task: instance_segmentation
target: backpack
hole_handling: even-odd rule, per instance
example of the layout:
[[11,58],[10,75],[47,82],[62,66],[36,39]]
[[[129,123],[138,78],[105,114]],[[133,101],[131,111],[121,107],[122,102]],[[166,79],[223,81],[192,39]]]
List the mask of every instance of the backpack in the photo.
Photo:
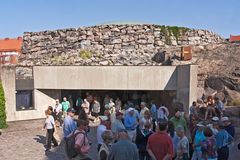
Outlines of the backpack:
[[78,134],[83,134],[84,136],[84,141],[82,146],[85,145],[85,135],[86,137],[85,133],[81,132],[75,133],[76,129],[70,136],[66,137],[65,138],[65,150],[67,155],[69,159],[76,157],[79,153],[75,148],[75,139]]

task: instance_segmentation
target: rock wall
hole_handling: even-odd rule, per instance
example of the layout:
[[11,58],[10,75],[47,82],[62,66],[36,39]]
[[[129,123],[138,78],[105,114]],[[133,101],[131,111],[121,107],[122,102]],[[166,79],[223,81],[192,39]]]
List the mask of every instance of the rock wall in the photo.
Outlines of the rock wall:
[[23,53],[19,59],[19,64],[23,66],[42,65],[162,65],[151,60],[154,54],[170,47],[177,47],[185,45],[202,45],[214,43],[220,43],[224,41],[220,36],[212,32],[205,30],[199,30],[180,27],[176,27],[153,25],[103,25],[99,26],[85,27],[57,30],[53,31],[33,32],[25,32],[23,38]]

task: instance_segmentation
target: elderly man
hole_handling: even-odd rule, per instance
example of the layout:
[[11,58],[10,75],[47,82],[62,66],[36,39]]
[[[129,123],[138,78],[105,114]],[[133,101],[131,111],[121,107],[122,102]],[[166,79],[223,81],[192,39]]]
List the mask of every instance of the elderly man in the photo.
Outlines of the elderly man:
[[123,113],[119,112],[116,112],[116,118],[111,125],[111,129],[114,135],[115,139],[118,139],[118,132],[120,132],[120,131],[125,129],[125,127],[123,123],[122,124]]
[[75,129],[76,131],[77,126],[75,121],[73,119],[75,111],[73,108],[69,108],[67,111],[67,115],[64,120],[64,124],[63,129],[64,137],[66,137],[71,134]]
[[187,129],[187,123],[184,117],[185,116],[182,116],[178,108],[175,109],[175,113],[174,116],[169,120],[173,123],[175,130],[176,128],[176,127],[180,125],[184,127],[184,130],[186,133]]
[[100,122],[100,124],[97,129],[97,136],[98,148],[98,152],[100,148],[103,143],[104,143],[102,137],[102,133],[107,130],[106,124],[107,124],[108,117],[106,116],[99,116]]
[[230,121],[228,117],[222,117],[221,121],[222,121],[225,127],[225,129],[234,139],[235,133],[235,128]]
[[131,108],[129,108],[126,112],[124,118],[124,124],[126,129],[131,141],[134,142],[135,142],[136,138],[136,130],[138,123],[138,116],[137,112],[138,113],[135,109]]
[[173,148],[173,143],[171,138],[167,133],[167,128],[168,122],[165,120],[160,120],[158,124],[159,130],[155,133],[154,133],[148,138],[147,147],[147,151],[149,155],[150,155],[153,160],[158,160],[169,159],[173,158],[174,151]]
[[138,160],[139,158],[138,150],[136,144],[132,143],[129,139],[128,134],[125,130],[119,132],[119,138],[118,142],[112,145],[110,154],[109,155],[108,160]]
[[145,102],[141,102],[140,107],[141,109],[140,114],[140,118],[141,120],[144,116],[145,111],[149,111],[150,110],[146,107],[146,103]]

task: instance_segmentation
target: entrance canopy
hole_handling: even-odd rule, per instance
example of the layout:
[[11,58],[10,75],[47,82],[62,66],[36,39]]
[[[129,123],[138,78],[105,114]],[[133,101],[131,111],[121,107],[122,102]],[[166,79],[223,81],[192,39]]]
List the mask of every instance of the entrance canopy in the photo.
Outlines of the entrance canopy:
[[177,90],[177,75],[176,66],[51,66],[47,67],[43,66],[35,66],[34,69],[34,85],[35,89],[78,89],[101,90]]

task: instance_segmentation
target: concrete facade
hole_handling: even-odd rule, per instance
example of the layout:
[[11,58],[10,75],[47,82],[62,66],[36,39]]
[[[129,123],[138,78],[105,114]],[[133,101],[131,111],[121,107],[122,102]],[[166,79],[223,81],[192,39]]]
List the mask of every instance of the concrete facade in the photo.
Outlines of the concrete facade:
[[[33,67],[33,80],[16,80],[14,67],[3,67],[1,73],[6,99],[7,121],[11,121],[32,119],[45,118],[44,111],[49,105],[54,105],[56,98],[61,98],[61,89],[76,90],[86,89],[89,90],[161,90],[173,90],[177,91],[177,100],[183,103],[187,112],[190,103],[197,98],[197,66],[191,65],[185,65],[183,66],[37,66]],[[16,111],[16,90],[25,90],[33,89],[34,110],[26,110]]]

